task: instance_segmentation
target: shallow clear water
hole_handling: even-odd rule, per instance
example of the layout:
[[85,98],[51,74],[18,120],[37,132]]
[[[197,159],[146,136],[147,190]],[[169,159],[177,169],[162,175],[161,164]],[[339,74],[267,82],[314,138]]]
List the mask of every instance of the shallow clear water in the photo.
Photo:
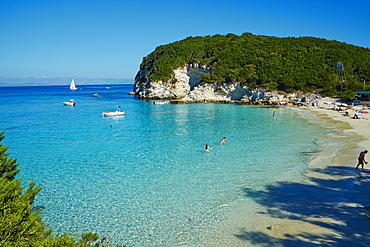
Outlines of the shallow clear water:
[[[148,101],[139,100],[128,94],[132,89],[132,85],[100,85],[90,86],[81,86],[79,90],[70,91],[67,86],[33,87],[0,87],[2,117],[0,121],[0,129],[6,129],[5,138],[2,144],[10,146],[9,153],[20,162],[21,176],[25,182],[35,180],[43,189],[36,198],[35,206],[44,206],[43,219],[56,231],[65,231],[70,228],[75,232],[95,231],[101,236],[107,236],[114,243],[126,244],[130,246],[200,246],[209,242],[217,232],[217,228],[240,202],[246,199],[242,188],[262,189],[268,185],[280,181],[301,181],[311,155],[319,152],[318,137],[326,133],[326,129],[304,119],[301,115],[309,113],[287,108],[275,108],[228,104],[155,105]],[[114,110],[119,106],[126,111],[126,116],[118,118],[102,117],[101,112]],[[61,103],[72,98],[76,101],[76,107],[65,106]],[[213,148],[208,153],[202,149],[207,143]],[[224,137],[230,141],[221,145],[217,144]],[[92,97],[92,93],[99,93],[102,97]],[[271,117],[275,110],[277,116]]]

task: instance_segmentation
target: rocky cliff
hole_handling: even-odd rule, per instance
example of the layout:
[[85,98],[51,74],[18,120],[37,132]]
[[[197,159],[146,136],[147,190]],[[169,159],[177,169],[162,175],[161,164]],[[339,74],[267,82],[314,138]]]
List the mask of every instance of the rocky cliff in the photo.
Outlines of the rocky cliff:
[[167,81],[159,81],[155,82],[148,79],[144,81],[143,79],[146,74],[146,70],[139,71],[133,89],[134,94],[143,99],[170,99],[177,103],[198,102],[209,102],[232,103],[281,105],[289,104],[298,105],[309,105],[316,104],[320,101],[321,97],[316,94],[288,93],[280,92],[270,92],[260,89],[255,89],[251,90],[246,86],[240,83],[221,83],[213,84],[201,83],[201,78],[204,73],[209,73],[209,69],[205,66],[197,64],[177,68],[174,72],[174,79]]

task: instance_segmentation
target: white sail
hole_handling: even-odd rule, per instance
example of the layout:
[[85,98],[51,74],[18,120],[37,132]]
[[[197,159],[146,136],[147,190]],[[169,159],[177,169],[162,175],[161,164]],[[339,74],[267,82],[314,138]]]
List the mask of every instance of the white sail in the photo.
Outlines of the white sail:
[[76,90],[77,88],[75,84],[74,80],[73,78],[70,84],[70,90]]

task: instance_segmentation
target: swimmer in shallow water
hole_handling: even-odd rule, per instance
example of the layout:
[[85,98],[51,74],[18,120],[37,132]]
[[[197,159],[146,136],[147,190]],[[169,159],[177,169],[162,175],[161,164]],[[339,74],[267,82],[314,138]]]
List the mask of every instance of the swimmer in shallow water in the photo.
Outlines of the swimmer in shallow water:
[[208,150],[212,149],[207,143],[204,148],[205,151],[210,151]]
[[230,141],[226,140],[225,136],[220,142],[219,144],[223,144],[224,142],[228,142]]

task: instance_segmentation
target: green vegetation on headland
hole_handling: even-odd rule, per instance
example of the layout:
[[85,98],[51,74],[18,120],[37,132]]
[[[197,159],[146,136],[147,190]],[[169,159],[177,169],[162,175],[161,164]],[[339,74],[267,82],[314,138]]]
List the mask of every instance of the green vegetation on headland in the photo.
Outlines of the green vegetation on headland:
[[[354,92],[368,89],[364,82],[368,82],[370,78],[370,49],[356,46],[337,41],[311,37],[302,37],[296,38],[292,37],[282,38],[271,36],[254,35],[250,33],[245,33],[239,36],[234,34],[199,37],[189,37],[183,40],[164,45],[158,46],[154,51],[144,58],[140,66],[140,71],[136,77],[137,81],[175,81],[173,70],[186,65],[200,65],[210,70],[204,74],[200,83],[224,83],[239,82],[253,89],[258,88],[263,88],[270,91],[277,90],[288,92],[299,91],[319,93],[324,96],[340,95],[344,98],[350,98],[354,96]],[[337,68],[338,64],[344,64],[344,73]]]
[[[8,147],[1,144],[0,145],[0,246],[5,247],[33,247],[37,246],[54,247],[74,247],[97,246],[110,246],[109,240],[104,236],[101,240],[96,233],[91,233],[82,234],[79,238],[77,234],[73,234],[68,231],[63,234],[58,233],[55,237],[51,228],[50,230],[43,221],[40,215],[41,209],[37,210],[33,205],[35,197],[40,191],[42,187],[36,186],[36,182],[30,182],[29,186],[26,190],[21,186],[22,180],[16,177],[19,172],[17,160],[9,157],[7,151]],[[4,138],[4,130],[0,134],[0,143]]]

